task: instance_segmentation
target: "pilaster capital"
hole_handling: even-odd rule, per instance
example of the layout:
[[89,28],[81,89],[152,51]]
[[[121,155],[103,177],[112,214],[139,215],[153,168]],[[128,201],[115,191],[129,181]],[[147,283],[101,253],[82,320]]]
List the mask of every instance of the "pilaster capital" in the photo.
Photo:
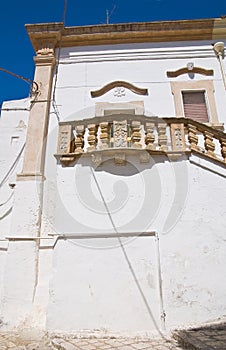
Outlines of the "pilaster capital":
[[[36,66],[40,66],[42,65],[47,66],[45,65],[50,66],[54,66],[56,62],[56,59],[54,53],[53,54],[47,53],[49,54],[36,54],[38,55],[34,57],[34,61],[36,65]],[[45,50],[47,50],[46,48]]]
[[55,48],[59,46],[61,35],[63,28],[63,23],[54,23],[52,24],[45,24],[41,25],[41,31],[38,25],[26,25],[26,28],[34,49],[36,53],[34,60],[36,65],[54,65],[56,61],[55,56]]
[[41,38],[36,38],[36,55],[34,59],[36,65],[54,65],[56,61],[55,56],[55,48],[58,42],[59,38],[59,33],[55,33],[55,35],[51,34],[46,34]]

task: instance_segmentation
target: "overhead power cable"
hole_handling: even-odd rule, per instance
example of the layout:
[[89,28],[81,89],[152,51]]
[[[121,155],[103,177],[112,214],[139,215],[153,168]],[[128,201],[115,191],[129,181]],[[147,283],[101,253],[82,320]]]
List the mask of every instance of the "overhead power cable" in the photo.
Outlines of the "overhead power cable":
[[15,160],[8,171],[7,172],[3,179],[1,180],[0,184],[0,188],[1,188],[8,178],[9,176],[16,166],[22,154],[25,147],[25,143],[24,143],[20,151]]
[[164,339],[166,339],[164,335],[158,326],[157,322],[154,316],[150,306],[144,293],[141,286],[128,255],[124,246],[117,228],[115,224],[108,206],[103,194],[99,183],[95,175],[95,173],[92,167],[90,169],[99,193],[107,214],[111,223],[112,227],[117,235],[118,241],[123,254],[126,262],[130,271],[134,281],[142,299],[150,317],[156,329],[160,336]]
[[[60,57],[62,41],[62,28],[60,31],[60,36],[58,52],[56,66],[56,71],[54,84],[53,91],[52,105],[55,113],[57,117],[58,121],[60,121],[60,119],[59,112],[57,107],[55,94],[56,92],[56,88],[58,76],[58,70]],[[64,29],[66,16],[67,6],[67,0],[65,0],[64,3],[64,7],[62,19],[63,27]]]
[[8,70],[4,68],[0,67],[0,71],[2,71],[17,78],[22,80],[29,84],[31,86],[30,89],[30,93],[33,94],[37,94],[39,89],[38,83],[33,80],[22,76]]

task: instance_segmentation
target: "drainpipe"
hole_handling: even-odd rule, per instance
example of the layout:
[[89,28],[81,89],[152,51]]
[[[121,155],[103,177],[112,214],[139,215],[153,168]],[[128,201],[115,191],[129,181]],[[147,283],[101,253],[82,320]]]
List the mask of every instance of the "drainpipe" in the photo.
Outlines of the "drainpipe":
[[223,64],[224,50],[224,42],[218,42],[213,45],[213,47],[214,51],[217,56],[219,60],[221,71],[222,76],[225,89],[226,89],[226,77]]

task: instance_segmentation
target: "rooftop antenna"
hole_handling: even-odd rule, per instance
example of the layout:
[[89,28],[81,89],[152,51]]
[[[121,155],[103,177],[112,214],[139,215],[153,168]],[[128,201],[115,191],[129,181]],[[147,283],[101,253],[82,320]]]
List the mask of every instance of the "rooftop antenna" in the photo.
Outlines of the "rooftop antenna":
[[116,8],[116,5],[114,5],[110,13],[109,14],[109,10],[107,8],[106,11],[106,24],[108,25],[110,21],[110,19],[114,12]]

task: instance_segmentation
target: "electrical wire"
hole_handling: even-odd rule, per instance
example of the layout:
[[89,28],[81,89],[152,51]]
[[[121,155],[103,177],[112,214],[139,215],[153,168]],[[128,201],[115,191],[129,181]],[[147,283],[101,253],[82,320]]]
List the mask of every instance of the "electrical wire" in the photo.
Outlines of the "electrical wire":
[[4,68],[0,67],[0,71],[2,71],[6,73],[15,77],[24,81],[30,85],[31,85],[30,90],[31,95],[32,93],[34,94],[38,93],[38,89],[39,89],[37,82],[36,82],[33,80],[22,76],[8,70]]
[[[60,31],[60,37],[58,51],[57,59],[56,63],[55,72],[55,78],[53,90],[52,106],[56,115],[59,123],[60,120],[60,115],[56,102],[56,88],[58,76],[59,65],[60,57],[62,42],[62,28]],[[62,18],[63,28],[64,30],[66,16],[67,6],[67,0],[65,0],[64,5],[63,16]]]
[[1,108],[1,111],[30,111],[30,108]]
[[120,234],[118,231],[111,214],[106,201],[100,187],[92,167],[91,168],[91,172],[102,200],[106,210],[108,216],[112,226],[115,232],[118,236],[117,236],[122,252],[127,263],[136,285],[146,307],[154,325],[156,329],[159,334],[164,340],[168,341],[158,326],[158,325],[154,317],[150,306],[139,283],[138,279],[132,265],[130,261],[127,253],[121,239]]
[[6,174],[3,178],[0,183],[0,188],[1,188],[8,178],[11,173],[15,168],[22,154],[25,147],[25,143],[24,143],[20,151],[15,160]]
[[12,197],[14,193],[15,192],[11,192],[10,196],[9,197],[5,202],[1,203],[0,202],[0,207],[8,203],[9,201]]

